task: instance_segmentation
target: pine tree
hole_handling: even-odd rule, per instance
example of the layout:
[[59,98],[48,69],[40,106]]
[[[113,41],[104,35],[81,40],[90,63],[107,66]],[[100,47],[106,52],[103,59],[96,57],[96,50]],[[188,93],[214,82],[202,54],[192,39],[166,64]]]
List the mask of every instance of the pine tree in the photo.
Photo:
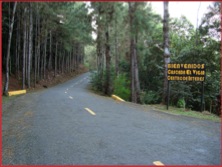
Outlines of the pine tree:
[[17,5],[17,1],[16,3],[15,1],[12,14],[11,22],[10,20],[9,32],[8,45],[7,50],[6,65],[6,75],[4,87],[4,92],[3,90],[4,95],[7,95],[8,94],[9,80],[9,61],[10,57],[11,43],[13,29],[14,23],[15,14]]

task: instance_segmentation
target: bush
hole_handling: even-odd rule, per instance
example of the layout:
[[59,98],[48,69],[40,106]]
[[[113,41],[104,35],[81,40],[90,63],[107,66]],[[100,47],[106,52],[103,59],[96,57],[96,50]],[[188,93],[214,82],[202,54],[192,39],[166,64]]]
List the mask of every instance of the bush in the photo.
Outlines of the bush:
[[127,78],[125,74],[121,74],[117,76],[114,81],[114,89],[113,93],[118,96],[127,101],[129,101],[130,97],[130,91],[129,86],[130,82]]
[[158,103],[160,97],[159,96],[157,92],[151,91],[147,91],[149,92],[142,92],[141,95],[141,100],[142,104],[154,104]]
[[[100,92],[104,94],[106,94],[106,92],[105,88],[107,83],[106,84],[107,75],[108,75],[106,71],[107,70],[102,70],[104,71],[98,72],[96,71],[92,72],[91,77],[91,83],[92,89],[98,92]],[[109,85],[110,89],[108,93],[109,96],[113,91],[113,85],[114,75],[114,71],[112,67],[110,70],[109,77],[110,77],[109,81]]]
[[185,108],[185,103],[186,105],[184,98],[180,98],[177,103],[177,107],[181,108]]
[[101,92],[103,91],[103,82],[102,77],[103,79],[103,73],[101,73],[103,72],[99,73],[95,71],[96,72],[92,72],[91,77],[91,85],[93,90]]

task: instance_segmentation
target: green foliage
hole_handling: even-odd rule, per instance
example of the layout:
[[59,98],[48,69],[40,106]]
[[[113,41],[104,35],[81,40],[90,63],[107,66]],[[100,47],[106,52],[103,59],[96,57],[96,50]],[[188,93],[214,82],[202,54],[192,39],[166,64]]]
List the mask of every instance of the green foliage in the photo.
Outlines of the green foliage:
[[113,93],[118,96],[122,98],[127,101],[130,99],[130,91],[129,87],[130,83],[125,74],[121,74],[117,76],[114,81],[114,89]]
[[130,63],[124,60],[122,60],[121,62],[120,60],[119,67],[119,71],[122,73],[126,74],[128,78],[130,74]]
[[84,61],[85,67],[86,65],[89,69],[90,70],[96,70],[96,62],[97,64],[96,59],[97,61],[96,56],[96,47],[93,45],[87,45],[86,47],[85,45],[84,51],[85,49],[85,54]]
[[158,104],[156,103],[160,102],[160,97],[158,93],[154,91],[149,91],[147,92],[142,92],[141,95],[141,100],[142,104]]
[[[200,26],[196,29],[184,15],[179,18],[170,18],[169,32],[170,38],[171,63],[206,63],[206,79],[204,83],[204,87],[205,97],[204,95],[205,110],[211,111],[214,113],[219,113],[214,105],[220,92],[220,62],[220,46],[221,40],[218,36],[220,31],[220,3],[213,3],[203,18]],[[147,104],[151,104],[160,103],[162,92],[163,94],[163,74],[164,70],[163,53],[163,26],[161,18],[152,11],[150,4],[142,2],[137,4],[133,22],[133,33],[136,37],[137,42],[136,51],[138,58],[139,76],[141,92],[141,102]],[[118,95],[123,98],[124,94],[127,94],[129,86],[124,85],[128,82],[126,78],[130,78],[130,62],[129,51],[130,43],[129,39],[130,35],[129,26],[129,16],[128,11],[129,9],[127,4],[119,2],[118,4],[114,5],[114,12],[112,21],[110,24],[110,39],[112,62],[114,64],[116,54],[119,58],[118,68],[119,66],[119,76],[114,80],[113,91]],[[193,110],[200,111],[200,103],[202,87],[201,82],[170,82],[170,104],[180,107],[187,107]],[[99,1],[94,6],[96,14],[98,14]],[[97,79],[102,83],[105,74],[103,71],[103,77]],[[99,21],[105,20],[104,16],[102,16]],[[100,52],[104,52],[102,48]],[[102,87],[103,83],[100,84]]]
[[181,108],[185,108],[186,103],[185,102],[184,98],[180,98],[177,103],[177,107]]
[[103,82],[102,77],[103,79],[103,73],[101,72],[99,73],[95,71],[91,73],[91,83],[92,89],[96,91],[101,92],[103,91]]
[[[219,3],[213,3],[203,18],[200,27],[194,30],[188,20],[184,16],[179,19],[172,19],[170,25],[171,47],[171,63],[175,62],[178,63],[204,63],[206,66],[206,79],[204,83],[204,109],[212,112],[216,114],[219,113],[216,108],[213,104],[217,103],[216,98],[220,93],[220,64],[218,63],[220,58],[220,44],[221,40],[218,36],[220,27],[218,26],[220,21],[220,7]],[[171,82],[171,104],[176,105],[179,98],[183,97],[186,102],[186,106],[194,110],[200,111],[201,94],[202,88],[202,83],[198,82]]]
[[[105,94],[105,87],[107,74],[106,70],[100,72],[96,71],[93,71],[91,74],[91,83],[92,89],[98,92]],[[115,75],[114,74],[114,70],[115,69],[111,68],[110,73],[110,89],[112,94],[113,90],[113,83]]]

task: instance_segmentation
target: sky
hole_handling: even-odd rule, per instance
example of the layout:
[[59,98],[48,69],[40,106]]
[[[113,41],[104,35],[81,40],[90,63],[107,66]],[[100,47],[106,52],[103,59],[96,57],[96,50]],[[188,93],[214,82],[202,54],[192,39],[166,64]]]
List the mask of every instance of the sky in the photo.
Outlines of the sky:
[[[169,2],[169,11],[170,17],[175,17],[180,18],[181,14],[182,15],[186,16],[189,21],[196,27],[197,21],[197,13],[198,15],[198,25],[200,24],[203,14],[207,12],[207,7],[213,2],[202,2],[198,1],[200,2]],[[157,14],[160,14],[163,18],[163,2],[151,2],[153,9]],[[198,13],[198,9],[199,7],[199,11]]]

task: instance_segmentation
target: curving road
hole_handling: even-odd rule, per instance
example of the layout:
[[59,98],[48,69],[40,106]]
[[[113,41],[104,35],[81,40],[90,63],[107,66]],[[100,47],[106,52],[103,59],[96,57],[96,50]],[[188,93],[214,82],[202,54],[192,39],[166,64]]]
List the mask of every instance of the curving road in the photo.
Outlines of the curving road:
[[15,98],[10,102],[3,103],[2,124],[2,142],[3,164],[34,165],[136,165],[153,165],[156,160],[166,165],[218,165],[221,163],[220,154],[221,147],[220,138],[220,123],[181,116],[172,115],[156,111],[146,107],[126,102],[118,102],[110,98],[97,95],[88,90],[90,74],[86,73],[78,77],[63,84],[37,92],[24,95]]

